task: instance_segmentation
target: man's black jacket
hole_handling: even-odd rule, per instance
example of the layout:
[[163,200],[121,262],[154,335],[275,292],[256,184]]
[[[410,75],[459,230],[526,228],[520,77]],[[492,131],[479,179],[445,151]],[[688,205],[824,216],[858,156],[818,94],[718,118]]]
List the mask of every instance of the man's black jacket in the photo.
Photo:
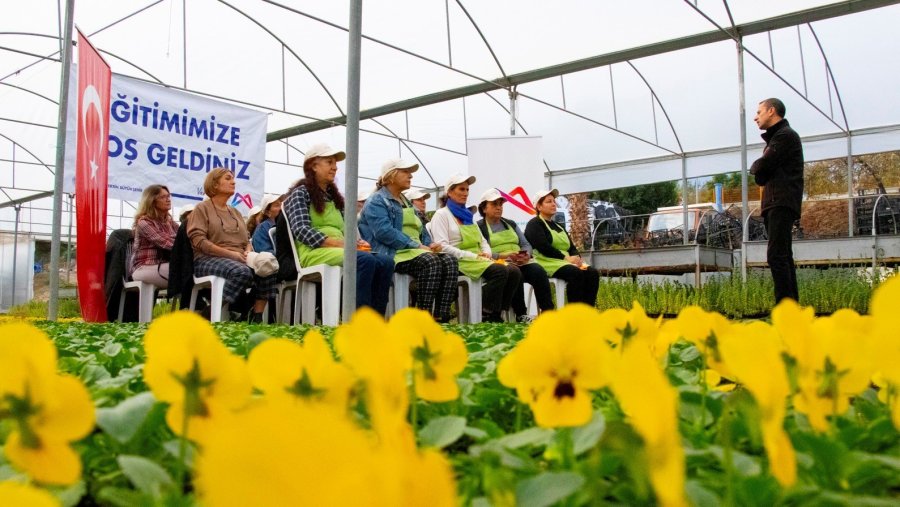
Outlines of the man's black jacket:
[[750,171],[758,185],[763,186],[763,195],[761,203],[761,213],[765,214],[769,209],[776,207],[788,207],[799,217],[803,191],[803,152],[800,137],[790,126],[787,119],[783,119],[766,130],[761,136],[767,144],[762,157],[758,159],[752,164]]

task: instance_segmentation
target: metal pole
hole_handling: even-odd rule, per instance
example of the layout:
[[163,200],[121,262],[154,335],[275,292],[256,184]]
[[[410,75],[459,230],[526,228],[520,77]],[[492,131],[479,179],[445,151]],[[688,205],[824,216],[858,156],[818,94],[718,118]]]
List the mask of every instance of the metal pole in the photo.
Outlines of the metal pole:
[[746,225],[742,228],[742,239],[741,272],[742,281],[746,282],[747,278],[746,247],[744,246],[749,239],[747,227],[749,214],[748,191],[747,150],[747,137],[745,91],[744,60],[742,41],[741,36],[736,43],[738,62],[739,107],[741,146],[740,159],[741,167],[741,175],[742,223]]
[[67,242],[66,263],[66,283],[70,284],[71,260],[72,230],[73,216],[73,194],[68,194],[69,202],[69,213],[68,236]]
[[683,244],[688,246],[690,233],[689,222],[689,217],[687,197],[687,168],[686,157],[682,156],[682,173],[681,177],[682,191],[683,223]]
[[517,93],[514,88],[509,90],[510,108],[510,135],[515,137],[516,133],[516,113],[517,97]]
[[15,222],[14,233],[13,252],[12,275],[12,291],[11,306],[16,306],[17,258],[18,234],[19,222],[20,218],[21,204],[16,204],[14,208],[15,210]]
[[[853,195],[853,173],[852,169],[853,165],[852,148],[852,138],[848,129],[847,144],[847,157],[848,199],[848,233],[849,237],[854,237],[855,206],[855,201]],[[875,211],[873,209],[873,217]]]
[[62,42],[62,50],[60,93],[57,134],[56,158],[53,201],[52,222],[50,282],[50,293],[48,307],[48,320],[55,321],[57,317],[59,290],[59,273],[60,237],[64,175],[66,132],[68,100],[69,79],[72,57],[72,39],[74,0],[66,0],[66,9],[65,33]]
[[[355,203],[358,188],[359,136],[360,71],[361,47],[362,0],[351,0],[348,48],[348,83],[347,104],[345,184],[344,195],[349,203]],[[342,321],[347,322],[356,310],[357,232],[357,218],[354,205],[348,204],[344,212],[345,235],[343,266],[343,290]]]

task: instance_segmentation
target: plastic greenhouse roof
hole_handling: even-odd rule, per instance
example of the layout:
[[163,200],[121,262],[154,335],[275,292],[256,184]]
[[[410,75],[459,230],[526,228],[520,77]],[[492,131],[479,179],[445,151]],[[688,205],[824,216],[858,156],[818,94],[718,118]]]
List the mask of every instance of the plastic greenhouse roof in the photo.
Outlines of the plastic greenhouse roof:
[[[785,100],[792,125],[806,140],[807,160],[846,156],[850,132],[853,154],[900,149],[900,68],[895,50],[900,46],[900,7],[897,0],[814,1],[734,0],[571,1],[369,0],[364,1],[361,85],[360,188],[368,186],[387,157],[415,158],[427,170],[417,173],[414,186],[437,188],[452,172],[466,172],[466,138],[510,135],[509,82],[517,83],[517,133],[542,136],[549,182],[567,193],[658,181],[740,170],[741,135],[737,52],[731,29],[735,24],[743,35],[748,159],[760,155],[754,111],[758,100],[774,95]],[[343,147],[346,130],[338,124],[346,111],[348,2],[277,0],[100,0],[75,2],[75,22],[110,61],[112,71],[269,111],[267,154],[265,191],[280,194],[303,173],[299,168],[305,148],[320,141]],[[0,1],[0,205],[53,190],[60,71],[59,36],[64,1],[36,0],[27,3]],[[33,210],[25,220],[35,233],[49,230],[49,211]],[[11,229],[12,209],[0,209],[0,229]]]

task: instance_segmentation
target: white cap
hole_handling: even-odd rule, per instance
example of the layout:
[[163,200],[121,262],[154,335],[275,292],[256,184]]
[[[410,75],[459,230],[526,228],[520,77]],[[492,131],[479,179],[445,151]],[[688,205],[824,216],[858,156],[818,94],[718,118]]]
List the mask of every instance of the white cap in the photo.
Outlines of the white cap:
[[501,195],[500,191],[495,188],[490,188],[484,192],[481,196],[479,200],[479,204],[486,202],[493,202],[499,199],[506,199]]
[[265,211],[268,206],[275,202],[278,198],[278,196],[264,194],[263,198],[260,204],[251,208],[249,211],[249,215],[253,215]]
[[557,189],[552,189],[548,190],[541,190],[536,193],[534,197],[533,204],[536,209],[538,204],[541,200],[543,198],[549,194],[553,195],[554,199],[558,197],[559,193]]
[[326,144],[322,143],[311,146],[306,152],[304,162],[317,157],[329,157],[333,156],[338,162],[343,161],[346,157],[345,152],[332,148]]
[[381,172],[381,176],[384,176],[392,170],[404,170],[412,173],[417,171],[419,167],[419,164],[412,162],[408,162],[398,158],[394,158],[387,161],[382,165]]
[[431,194],[420,189],[415,189],[411,188],[406,190],[401,193],[409,200],[414,200],[423,198],[428,199],[431,195]]
[[372,193],[371,191],[361,190],[359,190],[357,196],[357,202],[367,200],[368,198]]
[[466,182],[470,185],[474,183],[476,180],[475,176],[466,176],[460,173],[452,175],[445,184],[444,189],[445,194],[452,186]]
[[185,213],[193,211],[196,205],[191,203],[182,206],[178,209],[177,216],[179,217]]

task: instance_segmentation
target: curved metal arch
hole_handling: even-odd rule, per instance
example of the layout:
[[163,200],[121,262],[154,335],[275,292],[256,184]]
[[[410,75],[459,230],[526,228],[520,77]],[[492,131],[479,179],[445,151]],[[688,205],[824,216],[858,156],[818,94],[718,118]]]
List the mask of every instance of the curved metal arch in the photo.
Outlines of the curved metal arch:
[[670,117],[668,113],[653,88],[645,77],[630,60],[626,61],[626,62],[637,74],[645,84],[662,111],[669,125],[680,151],[684,154],[684,150]]
[[575,112],[560,107],[556,105],[528,95],[518,91],[518,95],[552,108],[566,113],[600,126],[634,139],[675,155],[681,156],[682,155],[668,148],[635,135],[624,131],[599,121]]
[[426,173],[434,184],[435,186],[439,186],[438,185],[433,176],[427,168],[422,158],[406,143],[404,139],[400,138],[394,131],[373,117],[371,120],[386,130],[391,134],[395,136],[400,143],[404,146],[414,155],[421,165],[422,168]]
[[20,90],[34,95],[38,97],[48,101],[52,103],[58,107],[59,105],[58,101],[33,91],[26,88],[11,84],[0,81],[0,85],[6,86]]
[[842,132],[849,133],[849,129],[846,129],[835,121],[814,103],[806,97],[792,84],[787,80],[773,68],[768,65],[765,61],[744,45],[740,37],[735,33],[735,29],[730,30],[725,28],[720,25],[708,15],[688,0],[683,0],[689,7],[694,10],[719,30],[740,45],[742,49],[789,88]]
[[[485,93],[483,94],[490,98],[499,106],[505,111],[508,116],[512,112],[500,101],[489,93]],[[526,135],[530,135],[524,125],[520,122],[518,118],[515,118],[516,125],[518,125]],[[542,161],[544,165],[548,172],[552,172],[546,160],[542,156]]]
[[506,79],[507,75],[502,66],[492,47],[482,32],[479,26],[463,5],[461,0],[456,0],[457,4],[469,20],[481,38],[491,55],[498,67],[504,79]]
[[810,23],[806,23],[811,32],[823,58],[828,75],[834,88],[846,129],[848,133],[850,129],[848,119],[846,113],[839,89],[837,84],[828,59],[823,47],[815,31]]
[[217,0],[221,3],[229,7],[248,19],[258,26],[280,43],[285,48],[301,63],[319,84],[331,100],[341,115],[344,115],[342,108],[325,84],[321,81],[317,75],[295,51],[270,30],[257,20],[236,7],[223,0]]
[[150,77],[158,83],[162,85],[167,86],[164,82],[149,72],[139,66],[128,60],[123,57],[119,56],[108,51],[95,46],[98,51],[102,53],[106,54],[131,66]]
[[55,170],[50,168],[53,167],[49,165],[44,162],[38,157],[24,146],[13,139],[9,137],[2,133],[0,133],[0,136],[9,141],[14,145],[17,146],[23,150],[44,167],[53,174],[55,174]]
[[[164,0],[157,0],[152,3],[133,12],[89,34],[89,36],[92,36],[102,32],[109,28],[110,28],[162,2]],[[35,55],[40,59],[17,70],[1,78],[0,81],[4,81],[10,77],[39,63],[45,59],[50,59],[61,52],[61,49],[52,53],[46,57],[42,57]],[[57,35],[56,39],[61,39],[61,37]],[[59,61],[58,59],[54,59],[54,61]]]
[[[504,88],[492,81],[451,66],[403,48],[375,38],[362,34],[362,39],[369,41],[413,57],[459,74],[476,80],[482,83],[494,85],[499,89]],[[273,0],[262,0],[265,2],[283,9],[345,32],[348,32],[348,29],[337,24],[291,7],[279,3]]]

